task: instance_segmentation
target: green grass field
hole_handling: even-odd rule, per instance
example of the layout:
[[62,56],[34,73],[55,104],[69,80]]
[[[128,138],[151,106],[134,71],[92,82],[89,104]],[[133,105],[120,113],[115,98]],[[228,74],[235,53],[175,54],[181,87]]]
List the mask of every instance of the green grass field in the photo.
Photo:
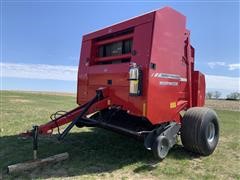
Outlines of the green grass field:
[[76,106],[75,97],[71,96],[38,93],[16,92],[2,91],[0,105],[1,110],[0,129],[0,179],[56,179],[60,178],[67,179],[225,179],[240,179],[240,111],[216,110],[220,120],[220,141],[215,151],[211,156],[203,157],[185,151],[180,142],[172,149],[166,159],[161,162],[154,160],[152,153],[146,150],[141,142],[138,142],[133,139],[100,129],[92,128],[83,128],[81,129],[74,127],[69,135],[60,144],[57,140],[57,134],[50,137],[40,138],[39,147],[39,158],[47,157],[58,153],[69,152],[70,157],[67,161],[38,168],[32,171],[10,175],[6,171],[8,165],[20,162],[28,161],[32,159],[32,140],[19,138],[18,134],[24,131],[32,128],[32,125],[41,124],[47,122],[51,114],[58,110],[69,110]]

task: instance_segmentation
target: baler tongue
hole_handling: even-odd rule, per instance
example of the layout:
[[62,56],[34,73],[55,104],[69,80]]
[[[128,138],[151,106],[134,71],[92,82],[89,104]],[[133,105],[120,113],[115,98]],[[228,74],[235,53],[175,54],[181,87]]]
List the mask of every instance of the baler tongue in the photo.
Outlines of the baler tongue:
[[[53,130],[54,129],[71,122],[63,132],[57,139],[62,140],[69,132],[78,121],[80,121],[87,112],[93,112],[95,107],[96,108],[100,108],[100,111],[102,108],[106,108],[108,107],[107,102],[108,98],[107,97],[106,88],[100,88],[96,90],[96,96],[86,103],[56,118],[45,124],[38,126],[38,134],[46,135],[51,134],[52,134]],[[20,134],[22,136],[34,136],[34,128],[33,130],[25,132]]]

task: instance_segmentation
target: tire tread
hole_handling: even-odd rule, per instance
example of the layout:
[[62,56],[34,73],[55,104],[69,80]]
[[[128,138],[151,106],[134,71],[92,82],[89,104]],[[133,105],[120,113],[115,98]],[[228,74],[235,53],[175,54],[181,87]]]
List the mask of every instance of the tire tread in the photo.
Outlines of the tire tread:
[[204,151],[206,150],[201,146],[201,138],[200,133],[202,124],[204,117],[207,113],[214,113],[215,116],[217,114],[212,110],[208,108],[202,107],[192,107],[194,108],[190,108],[185,114],[182,121],[181,134],[181,139],[182,143],[184,146],[184,148],[190,151],[200,154],[208,154]]

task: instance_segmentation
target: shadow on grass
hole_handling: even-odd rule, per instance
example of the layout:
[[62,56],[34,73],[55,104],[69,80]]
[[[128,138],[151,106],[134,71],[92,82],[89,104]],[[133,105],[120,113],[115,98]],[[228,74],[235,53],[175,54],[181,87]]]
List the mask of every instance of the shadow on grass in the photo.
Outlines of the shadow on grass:
[[[62,177],[66,177],[95,174],[104,173],[109,173],[113,171],[135,163],[140,163],[141,166],[136,167],[134,171],[136,173],[153,170],[158,162],[154,158],[151,152],[145,149],[142,142],[139,142],[133,139],[103,130],[101,129],[93,128],[89,131],[76,133],[70,133],[63,142],[57,142],[57,135],[52,136],[39,139],[39,158],[43,158],[54,155],[59,153],[68,152],[71,157],[67,160],[56,164],[52,164],[29,171],[9,175],[6,170],[8,165],[28,161],[32,159],[32,140],[19,138],[18,136],[6,136],[0,137],[0,167],[2,170],[3,178],[22,178],[26,179],[39,178]],[[185,151],[182,146],[175,146],[170,152],[167,158],[184,159],[192,159],[194,156]]]
[[190,152],[185,150],[182,145],[176,144],[170,151],[167,157],[168,158],[170,158],[180,160],[189,160],[201,157],[201,156],[195,153]]

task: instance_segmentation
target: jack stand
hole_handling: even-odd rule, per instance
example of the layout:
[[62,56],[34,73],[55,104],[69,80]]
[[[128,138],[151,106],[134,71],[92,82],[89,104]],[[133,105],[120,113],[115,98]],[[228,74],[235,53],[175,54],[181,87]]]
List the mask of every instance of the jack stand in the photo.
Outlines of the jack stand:
[[38,143],[38,126],[33,126],[33,134],[32,132],[33,138],[33,159],[36,160],[37,158]]
[[40,166],[46,165],[50,163],[54,163],[59,162],[65,160],[69,158],[69,154],[67,152],[59,154],[42,159],[38,159],[37,156],[38,145],[38,141],[39,127],[37,126],[33,126],[32,134],[33,140],[33,160],[31,161],[26,162],[22,163],[15,164],[8,166],[8,173],[20,172],[23,171],[30,170],[36,168]]

